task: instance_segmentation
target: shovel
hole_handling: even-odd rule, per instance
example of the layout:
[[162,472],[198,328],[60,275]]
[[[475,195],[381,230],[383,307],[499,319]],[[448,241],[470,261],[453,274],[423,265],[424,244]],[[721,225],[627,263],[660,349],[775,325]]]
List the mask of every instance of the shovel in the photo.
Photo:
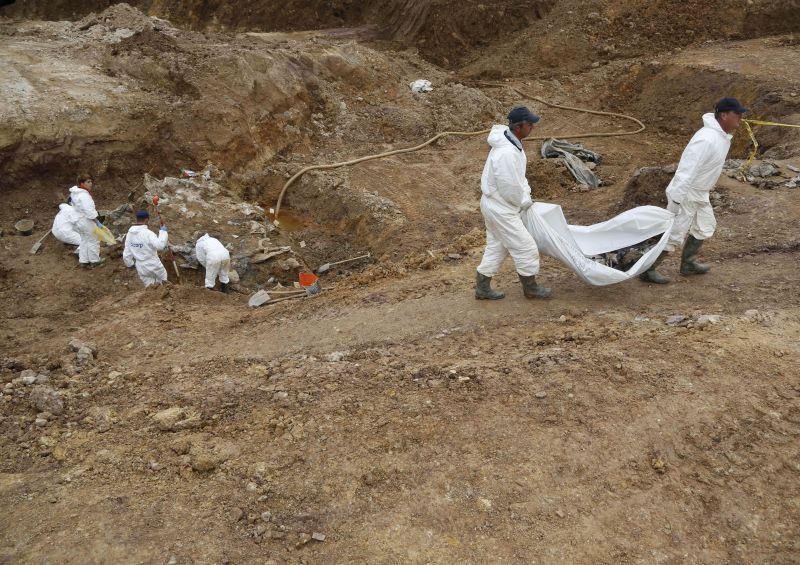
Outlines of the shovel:
[[36,254],[40,248],[44,239],[51,233],[51,230],[48,230],[32,247],[30,251],[31,254]]
[[[173,253],[171,248],[167,245],[165,256],[166,259],[172,262],[173,267],[175,271],[178,284],[181,284],[181,278],[179,270]],[[155,194],[152,199],[152,202],[160,223],[163,225],[163,220],[161,217],[158,206],[159,202],[159,197]]]
[[370,253],[361,256],[330,263],[326,263],[318,267],[316,271],[317,274],[321,274],[327,272],[333,266],[358,260],[371,257]]

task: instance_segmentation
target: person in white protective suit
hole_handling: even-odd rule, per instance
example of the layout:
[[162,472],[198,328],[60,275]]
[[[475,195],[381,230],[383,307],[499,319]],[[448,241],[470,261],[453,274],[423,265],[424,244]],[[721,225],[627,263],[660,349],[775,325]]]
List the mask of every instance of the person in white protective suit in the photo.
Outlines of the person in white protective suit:
[[91,193],[94,184],[91,176],[83,174],[78,176],[76,186],[71,187],[69,191],[73,209],[75,213],[74,229],[80,234],[80,241],[78,249],[79,263],[82,267],[94,267],[104,264],[100,257],[100,242],[94,232],[95,227],[102,227]]
[[669,252],[673,251],[685,243],[682,253],[680,271],[681,275],[704,274],[710,270],[710,265],[696,262],[696,256],[704,241],[714,234],[716,221],[710,201],[710,192],[715,186],[720,175],[731,144],[732,134],[739,126],[746,109],[734,98],[724,98],[716,104],[714,112],[702,115],[704,126],[696,132],[684,150],[674,176],[666,189],[667,209],[676,215],[673,227],[665,249],[649,270],[640,275],[642,281],[665,285],[672,280],[655,270]]
[[510,254],[513,260],[522,285],[524,296],[528,298],[548,298],[551,290],[537,285],[535,278],[539,271],[539,253],[535,240],[524,225],[520,214],[532,207],[531,189],[525,175],[527,160],[521,140],[528,136],[540,118],[525,107],[516,107],[508,114],[509,126],[493,125],[487,140],[491,148],[482,173],[480,208],[485,221],[487,242],[481,263],[477,268],[475,298],[495,300],[504,298],[504,293],[491,288],[491,280],[497,273],[504,259]]
[[125,240],[125,246],[123,254],[123,261],[128,268],[136,266],[137,272],[145,287],[163,284],[167,279],[167,272],[159,258],[158,251],[166,249],[168,242],[167,228],[162,219],[160,230],[158,235],[149,230],[148,225],[149,215],[147,211],[141,210],[136,213],[137,224],[132,226],[127,233]]
[[59,210],[54,220],[51,230],[54,237],[58,240],[66,244],[78,246],[81,240],[80,234],[75,228],[75,223],[78,217],[72,206],[68,203],[60,203]]
[[205,267],[206,271],[205,280],[205,288],[213,290],[218,276],[220,283],[220,290],[225,293],[229,292],[229,285],[230,253],[219,240],[206,233],[197,240],[195,249],[198,262]]

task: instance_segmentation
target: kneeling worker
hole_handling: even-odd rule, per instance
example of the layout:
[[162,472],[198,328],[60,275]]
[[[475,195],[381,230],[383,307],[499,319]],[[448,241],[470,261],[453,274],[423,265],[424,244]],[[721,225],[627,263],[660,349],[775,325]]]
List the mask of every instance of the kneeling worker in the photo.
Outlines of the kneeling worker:
[[158,251],[166,249],[168,242],[167,226],[162,221],[160,231],[157,235],[148,229],[149,212],[142,210],[136,213],[137,224],[131,227],[126,235],[125,248],[123,254],[123,261],[127,267],[136,266],[137,272],[145,287],[161,284],[167,280],[167,272],[159,258]]
[[219,240],[206,233],[197,240],[195,249],[198,262],[204,266],[206,270],[205,281],[205,287],[213,290],[216,282],[217,275],[219,276],[220,286],[220,290],[225,293],[229,292],[229,285],[230,253]]
[[60,203],[59,210],[54,220],[51,230],[54,237],[58,240],[66,244],[77,246],[81,244],[81,235],[76,229],[74,224],[79,220],[78,215],[69,203]]

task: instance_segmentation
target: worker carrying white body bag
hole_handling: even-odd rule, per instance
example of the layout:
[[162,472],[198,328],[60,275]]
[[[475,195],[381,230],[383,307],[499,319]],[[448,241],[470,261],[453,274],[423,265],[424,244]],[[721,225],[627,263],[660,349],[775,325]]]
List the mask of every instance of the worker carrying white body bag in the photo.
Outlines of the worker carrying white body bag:
[[[521,212],[523,223],[534,239],[540,253],[556,258],[577,274],[580,279],[593,286],[603,286],[626,281],[643,273],[654,263],[666,246],[675,215],[665,209],[654,206],[640,206],[624,212],[606,221],[588,226],[568,225],[560,205],[537,202],[526,211]],[[638,246],[647,250],[634,263],[623,270],[609,266],[608,255],[623,254],[626,249]],[[660,236],[648,250],[649,239]]]

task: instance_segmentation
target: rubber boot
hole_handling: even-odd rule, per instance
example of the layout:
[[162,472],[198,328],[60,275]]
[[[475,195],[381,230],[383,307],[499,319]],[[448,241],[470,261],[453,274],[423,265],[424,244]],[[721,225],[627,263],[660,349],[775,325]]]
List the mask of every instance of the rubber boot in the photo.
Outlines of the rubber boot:
[[229,283],[222,283],[221,281],[220,286],[220,291],[227,294],[228,293],[230,293],[230,290]]
[[492,278],[483,275],[479,272],[476,272],[476,278],[475,299],[481,299],[496,300],[504,298],[504,293],[493,289],[490,286]]
[[528,276],[518,275],[526,298],[549,298],[551,294],[551,289],[537,285],[535,276]]
[[656,284],[666,284],[672,281],[670,278],[659,273],[656,270],[659,265],[665,258],[668,254],[667,250],[662,252],[648,270],[639,275],[640,280]]
[[707,264],[695,262],[696,256],[704,241],[697,239],[690,235],[687,240],[683,248],[680,272],[682,275],[703,274],[707,273],[711,267]]

